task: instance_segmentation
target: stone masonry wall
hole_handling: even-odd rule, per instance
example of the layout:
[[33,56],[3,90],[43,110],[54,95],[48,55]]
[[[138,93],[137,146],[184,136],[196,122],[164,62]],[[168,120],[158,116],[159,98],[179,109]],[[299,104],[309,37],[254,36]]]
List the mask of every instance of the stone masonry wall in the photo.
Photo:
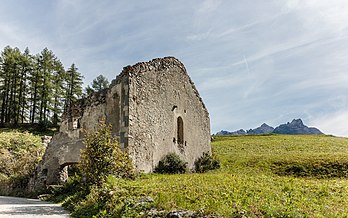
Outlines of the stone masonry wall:
[[103,120],[112,125],[112,133],[114,137],[118,138],[122,149],[128,152],[137,169],[146,172],[152,172],[160,159],[170,152],[178,153],[187,163],[189,167],[193,168],[194,162],[198,157],[202,156],[203,152],[211,153],[210,140],[210,124],[208,112],[193,83],[189,77],[183,64],[174,57],[158,58],[148,62],[125,67],[121,73],[111,84],[109,88],[82,99],[75,103],[72,110],[64,112],[59,133],[54,135],[51,142],[47,147],[44,157],[31,181],[32,187],[41,187],[46,185],[59,183],[67,179],[67,167],[80,161],[80,150],[84,148],[83,140],[85,130],[92,131],[97,128],[99,121]]
[[[210,140],[210,126],[209,115],[193,83],[189,77],[183,64],[175,58],[169,57],[168,58],[158,59],[145,63],[141,63],[127,69],[129,76],[129,84],[130,88],[129,93],[129,144],[128,151],[138,169],[142,170],[145,172],[151,172],[158,163],[160,159],[170,152],[178,153],[188,164],[188,167],[192,169],[196,159],[201,156],[203,152],[211,153]],[[178,137],[178,118],[183,120],[183,140],[180,144]]]
[[90,131],[95,131],[100,121],[104,120],[112,125],[112,132],[113,136],[119,139],[122,146],[127,143],[126,138],[119,138],[122,133],[127,131],[122,123],[121,111],[123,111],[125,106],[124,102],[125,102],[124,98],[128,98],[127,95],[122,95],[122,91],[124,87],[128,87],[126,75],[119,75],[113,82],[109,89],[102,90],[78,101],[74,104],[71,111],[67,111],[63,114],[59,132],[53,136],[52,140],[47,147],[45,154],[34,175],[30,182],[32,187],[41,187],[47,184],[54,184],[64,182],[67,178],[67,166],[78,163],[80,159],[80,152],[85,146],[83,142],[85,130]]

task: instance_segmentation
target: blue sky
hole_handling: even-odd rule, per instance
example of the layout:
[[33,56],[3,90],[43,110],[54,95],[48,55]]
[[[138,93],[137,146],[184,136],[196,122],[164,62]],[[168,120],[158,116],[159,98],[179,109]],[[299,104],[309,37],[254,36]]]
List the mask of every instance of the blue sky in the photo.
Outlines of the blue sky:
[[147,1],[107,0],[100,1],[82,0],[30,0],[3,0],[0,9],[0,48],[7,46],[23,48],[29,47],[32,53],[37,53],[46,47],[52,50],[68,68],[74,62],[85,77],[85,83],[89,84],[98,74],[104,74],[110,81],[126,66],[164,56],[175,56],[184,63],[189,74],[195,83],[210,113],[212,131],[256,128],[264,122],[273,126],[290,121],[295,118],[302,118],[306,125],[319,127],[325,133],[348,137],[348,0],[255,0],[232,1],[206,0]]

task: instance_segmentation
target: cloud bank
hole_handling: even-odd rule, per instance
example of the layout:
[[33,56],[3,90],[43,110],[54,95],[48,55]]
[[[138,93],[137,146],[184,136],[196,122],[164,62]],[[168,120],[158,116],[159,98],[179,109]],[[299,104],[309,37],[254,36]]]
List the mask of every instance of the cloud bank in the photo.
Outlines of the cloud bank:
[[292,0],[266,1],[256,0],[234,1],[205,0],[183,1],[117,1],[68,0],[54,1],[37,0],[29,1],[22,0],[18,1],[4,0],[0,9],[0,47],[10,46],[22,49],[29,47],[33,53],[37,53],[47,46],[68,66],[72,63],[76,64],[84,75],[87,85],[99,74],[104,74],[111,80],[127,65],[164,56],[175,56],[183,62],[196,85],[209,110],[213,132],[223,129],[229,130],[254,128],[264,122],[274,126],[301,117],[306,124],[315,126],[327,133],[344,136],[348,136],[348,129],[345,125],[345,121],[348,116],[348,103],[347,99],[348,87],[348,2],[344,0],[321,1],[317,0]]

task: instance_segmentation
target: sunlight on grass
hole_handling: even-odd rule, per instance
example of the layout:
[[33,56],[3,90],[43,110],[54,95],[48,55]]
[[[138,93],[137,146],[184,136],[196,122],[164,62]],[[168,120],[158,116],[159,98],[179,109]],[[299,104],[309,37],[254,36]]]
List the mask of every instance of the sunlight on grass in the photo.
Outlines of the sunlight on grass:
[[348,208],[343,205],[348,205],[348,180],[344,177],[321,179],[311,176],[304,177],[280,176],[273,173],[273,163],[281,161],[291,161],[291,163],[312,163],[330,161],[348,161],[348,139],[323,136],[294,136],[270,135],[264,136],[219,137],[212,143],[215,154],[221,161],[222,168],[213,172],[202,174],[194,174],[162,175],[154,174],[142,175],[140,179],[133,181],[123,181],[115,179],[112,183],[116,187],[124,187],[137,196],[152,196],[158,206],[167,210],[178,209],[203,210],[207,212],[227,216],[241,214],[246,214],[252,216],[262,215],[273,216],[314,216],[333,217],[348,215]]

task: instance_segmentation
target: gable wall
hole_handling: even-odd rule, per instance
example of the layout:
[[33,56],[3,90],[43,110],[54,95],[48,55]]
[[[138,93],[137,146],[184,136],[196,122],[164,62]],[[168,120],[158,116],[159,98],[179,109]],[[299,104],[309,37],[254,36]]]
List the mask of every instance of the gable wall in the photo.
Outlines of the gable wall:
[[[187,163],[189,167],[193,168],[194,162],[204,152],[211,153],[210,140],[210,126],[209,115],[194,85],[187,74],[184,65],[175,58],[169,57],[167,58],[155,59],[149,62],[126,67],[118,77],[113,81],[109,88],[94,94],[78,101],[70,112],[65,112],[62,118],[60,132],[54,135],[36,172],[31,181],[33,187],[40,183],[51,184],[58,183],[67,179],[66,166],[80,161],[80,151],[83,147],[84,130],[91,131],[95,130],[99,121],[103,120],[112,125],[112,135],[119,139],[121,148],[129,153],[137,169],[151,173],[161,158],[170,152],[178,153]],[[183,125],[183,144],[178,144],[178,117],[182,117]]]
[[[210,140],[210,123],[208,113],[185,69],[182,63],[173,57],[163,59],[141,64],[130,69],[129,76],[129,97],[130,101],[129,106],[129,144],[128,151],[138,169],[142,170],[145,172],[151,172],[158,163],[160,159],[170,152],[178,153],[188,164],[189,168],[193,168],[194,162],[204,152],[211,153]],[[183,119],[184,135],[183,144],[178,144],[178,129],[177,121],[179,116]]]

